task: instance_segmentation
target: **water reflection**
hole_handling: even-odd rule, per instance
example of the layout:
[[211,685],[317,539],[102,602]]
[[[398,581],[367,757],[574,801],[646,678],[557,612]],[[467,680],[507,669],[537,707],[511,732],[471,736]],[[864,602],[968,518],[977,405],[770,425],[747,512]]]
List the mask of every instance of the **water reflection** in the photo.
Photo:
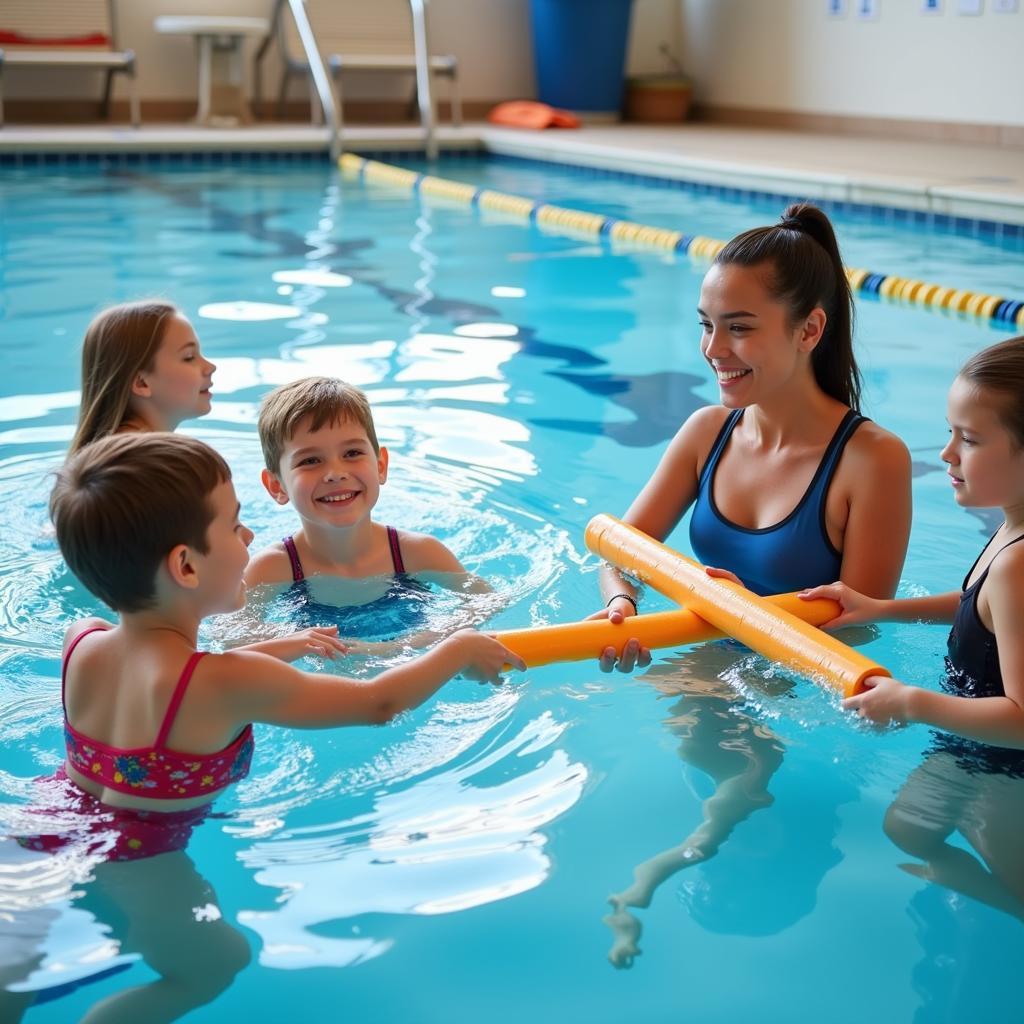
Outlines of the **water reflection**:
[[[487,741],[481,750],[438,773],[417,779],[407,787],[388,786],[368,812],[340,821],[297,829],[276,841],[257,843],[240,855],[259,883],[279,891],[274,910],[245,910],[238,917],[264,940],[260,963],[279,968],[350,965],[385,952],[393,942],[389,937],[362,935],[353,920],[371,914],[429,915],[451,913],[509,897],[540,885],[550,869],[543,826],[566,812],[579,798],[587,778],[587,770],[555,745],[565,728],[546,713],[524,725],[515,736]],[[375,932],[387,928],[375,921]]]
[[[231,302],[208,303],[200,306],[197,314],[205,319],[247,322],[295,318],[302,315],[303,311],[295,306],[238,300]],[[325,316],[321,322],[326,322]]]
[[272,280],[280,284],[303,285],[315,288],[347,288],[353,284],[353,279],[347,275],[336,273],[329,270],[308,267],[304,269],[275,271],[272,275]]
[[781,772],[787,747],[764,719],[750,715],[740,689],[751,689],[763,698],[778,698],[793,685],[786,677],[765,678],[761,659],[741,655],[733,644],[708,644],[668,663],[659,664],[644,675],[665,696],[678,697],[665,724],[679,741],[679,757],[699,774],[693,781],[702,801],[702,822],[679,842],[635,866],[631,885],[609,897],[613,910],[603,919],[614,935],[608,958],[615,967],[631,967],[640,950],[641,921],[633,911],[648,907],[659,887],[678,872],[686,870],[678,894],[693,918],[709,931],[748,935],[769,935],[784,930],[814,909],[821,880],[843,857],[833,842],[839,830],[838,806],[856,797],[856,789],[833,771],[825,781],[802,766]]

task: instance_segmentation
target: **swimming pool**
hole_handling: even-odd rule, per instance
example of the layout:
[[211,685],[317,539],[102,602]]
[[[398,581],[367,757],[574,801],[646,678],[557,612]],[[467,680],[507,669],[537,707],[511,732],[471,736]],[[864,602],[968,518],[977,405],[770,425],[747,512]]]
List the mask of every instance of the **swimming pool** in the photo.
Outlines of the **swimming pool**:
[[[188,1019],[308,1017],[428,1021],[678,1020],[790,1020],[799,1005],[825,1020],[1003,1020],[1013,1005],[1024,934],[1015,918],[900,870],[907,858],[882,835],[882,814],[928,744],[923,728],[879,735],[857,727],[808,682],[791,683],[759,659],[714,647],[696,654],[668,654],[636,677],[603,676],[593,664],[550,666],[491,689],[456,680],[423,707],[386,728],[307,733],[259,727],[253,772],[195,835],[188,852],[217,897],[197,905],[197,929],[216,915],[246,938],[254,960],[216,1000]],[[45,520],[48,477],[72,434],[81,332],[98,306],[155,292],[170,296],[191,316],[217,368],[213,414],[186,427],[227,455],[257,547],[291,529],[290,511],[272,507],[259,485],[255,406],[268,387],[310,372],[335,373],[367,389],[393,466],[379,507],[382,520],[437,534],[507,597],[497,627],[578,619],[597,607],[596,563],[581,543],[584,524],[598,510],[622,514],[684,416],[717,394],[698,354],[695,303],[703,267],[661,254],[615,251],[488,215],[343,181],[328,164],[305,162],[117,163],[104,167],[6,169],[0,207],[3,381],[0,385],[0,467],[6,492],[1,546],[0,832],[19,831],[35,778],[60,764],[59,637],[71,616],[101,609],[63,569]],[[867,413],[905,438],[915,457],[915,525],[902,588],[955,588],[991,524],[955,507],[940,467],[945,387],[967,353],[1007,335],[968,319],[862,301],[857,310]],[[110,913],[76,863],[21,862],[0,846],[8,944],[36,954],[29,970],[1,975],[8,986],[57,996],[26,1009],[32,1023],[78,1019],[100,1000],[157,978],[131,951],[130,923]],[[440,175],[722,239],[779,215],[779,200],[675,187],[522,162],[463,157],[441,164]],[[958,233],[910,224],[892,210],[835,213],[846,263],[1010,295],[1024,295],[1021,234],[966,224]],[[634,867],[681,842],[697,825],[720,757],[739,763],[751,812],[713,858],[668,878],[636,916],[643,953],[628,972],[609,966],[608,896],[629,886]],[[866,649],[899,675],[936,680],[940,672],[944,629],[888,625]],[[53,989],[92,976],[77,990]],[[686,550],[685,522],[674,538]]]

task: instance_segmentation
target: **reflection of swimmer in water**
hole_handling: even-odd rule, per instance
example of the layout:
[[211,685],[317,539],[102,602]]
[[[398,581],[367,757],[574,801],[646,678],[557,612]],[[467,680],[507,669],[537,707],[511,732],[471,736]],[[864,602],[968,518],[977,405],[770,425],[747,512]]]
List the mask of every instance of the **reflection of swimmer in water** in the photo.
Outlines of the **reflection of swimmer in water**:
[[[249,942],[222,916],[216,894],[182,848],[129,861],[104,860],[104,846],[114,853],[127,835],[115,821],[106,826],[95,814],[78,818],[50,810],[32,813],[33,825],[46,833],[18,840],[25,847],[43,843],[51,853],[37,853],[28,848],[10,851],[0,844],[0,862],[17,877],[17,890],[1,894],[0,912],[0,1020],[16,1022],[35,1002],[62,994],[55,986],[55,969],[68,958],[58,949],[51,949],[48,937],[61,917],[72,912],[87,912],[95,919],[96,941],[106,953],[103,960],[67,964],[80,979],[84,969],[110,975],[109,965],[125,969],[127,957],[140,956],[157,977],[105,996],[81,1019],[92,1021],[175,1020],[197,1007],[207,1004],[225,990],[250,960]],[[91,877],[85,884],[74,882],[73,902],[54,901],[53,884],[65,871],[51,855],[59,846],[77,872],[88,871]],[[150,833],[159,832],[160,824],[151,822]]]
[[[1024,755],[1018,756],[1016,767],[1000,764],[998,755],[988,760],[976,750],[952,750],[945,736],[908,778],[885,815],[885,832],[901,849],[925,863],[901,865],[908,873],[940,884],[1024,921]],[[974,852],[955,846],[947,840],[957,831],[969,842]]]
[[[719,851],[737,827],[756,811],[776,804],[767,787],[783,761],[785,747],[777,735],[741,711],[742,700],[728,683],[718,678],[736,663],[736,650],[730,646],[712,645],[647,673],[663,693],[679,697],[667,726],[679,737],[679,757],[712,780],[714,789],[702,804],[703,822],[680,843],[635,866],[633,884],[609,898],[614,910],[603,919],[615,935],[608,959],[617,967],[629,967],[639,952],[640,922],[629,908],[647,908],[658,886],[684,868],[702,868],[682,889],[692,914],[711,930],[767,935],[784,929],[813,907],[818,882],[841,857],[830,843],[838,827],[835,806],[854,795],[848,786],[820,801],[821,813],[813,813],[821,780],[785,780],[787,797],[771,809],[773,821],[757,816],[743,832],[755,831],[749,843],[730,841],[730,857]],[[764,685],[758,676],[749,682]]]

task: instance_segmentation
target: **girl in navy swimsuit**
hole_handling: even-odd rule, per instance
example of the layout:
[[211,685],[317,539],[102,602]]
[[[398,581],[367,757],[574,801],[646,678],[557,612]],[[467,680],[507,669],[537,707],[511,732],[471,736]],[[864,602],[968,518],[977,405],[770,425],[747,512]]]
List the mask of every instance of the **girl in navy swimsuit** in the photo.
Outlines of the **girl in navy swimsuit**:
[[[886,816],[886,831],[899,846],[928,863],[907,868],[1024,918],[1024,719],[1024,398],[1024,336],[987,347],[969,359],[952,385],[948,398],[949,441],[943,451],[957,504],[967,508],[1000,508],[1005,519],[965,576],[961,590],[906,600],[873,600],[841,584],[814,588],[806,597],[827,596],[840,601],[843,610],[832,626],[879,620],[951,622],[947,644],[946,675],[940,692],[877,676],[867,679],[868,690],[843,702],[844,706],[877,723],[924,723],[938,729],[925,762],[911,775]],[[958,829],[982,856],[984,868],[972,854],[945,842]]]

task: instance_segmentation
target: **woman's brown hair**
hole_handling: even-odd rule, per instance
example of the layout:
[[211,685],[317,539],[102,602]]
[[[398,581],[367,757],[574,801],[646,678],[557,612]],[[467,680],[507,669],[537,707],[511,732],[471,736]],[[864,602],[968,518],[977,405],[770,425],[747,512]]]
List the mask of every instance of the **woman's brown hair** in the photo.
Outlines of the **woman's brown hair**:
[[826,214],[810,203],[792,204],[785,210],[779,224],[752,229],[733,238],[716,256],[714,264],[769,268],[765,283],[773,298],[787,307],[793,323],[807,317],[814,308],[821,307],[826,313],[826,324],[823,334],[811,357],[813,373],[820,388],[828,395],[859,412],[861,395],[861,377],[853,352],[853,301],[834,230]]
[[156,354],[170,319],[180,311],[172,304],[162,299],[145,299],[111,307],[98,314],[88,327],[83,341],[81,400],[78,425],[69,450],[69,458],[90,442],[116,432],[127,419],[134,380],[139,373],[152,370]]

